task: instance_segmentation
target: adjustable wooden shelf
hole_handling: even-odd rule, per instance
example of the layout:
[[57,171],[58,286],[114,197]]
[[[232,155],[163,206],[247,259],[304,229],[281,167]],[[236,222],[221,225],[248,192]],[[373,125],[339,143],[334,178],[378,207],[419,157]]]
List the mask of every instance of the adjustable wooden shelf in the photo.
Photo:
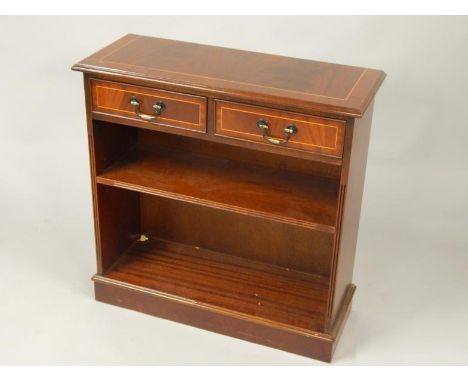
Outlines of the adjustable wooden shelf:
[[351,284],[374,96],[386,75],[380,71],[133,35],[127,35],[72,67],[84,73],[97,254],[97,273],[94,277],[96,299],[105,302],[329,362],[350,308],[355,286]]

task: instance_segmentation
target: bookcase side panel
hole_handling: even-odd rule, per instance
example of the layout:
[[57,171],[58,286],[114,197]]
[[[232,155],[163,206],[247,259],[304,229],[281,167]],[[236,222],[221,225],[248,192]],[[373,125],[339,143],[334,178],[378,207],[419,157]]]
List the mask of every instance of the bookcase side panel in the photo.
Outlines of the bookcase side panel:
[[83,75],[84,92],[87,128],[88,147],[89,155],[90,176],[92,196],[93,219],[94,227],[95,246],[96,254],[96,259],[97,273],[102,274],[101,250],[99,230],[99,219],[97,207],[97,185],[95,181],[96,170],[95,151],[93,128],[92,107],[92,98],[89,75],[85,73]]
[[349,155],[344,162],[342,173],[341,190],[342,207],[341,212],[340,227],[335,245],[336,247],[331,288],[331,299],[329,308],[330,320],[331,325],[339,313],[343,300],[352,281],[354,263],[360,218],[362,198],[364,185],[371,124],[372,120],[373,104],[372,102],[362,119],[355,119],[353,124],[349,126],[352,133]]
[[93,119],[92,114],[92,107],[91,80],[89,76],[84,74],[84,83],[89,153],[94,222],[97,268],[97,273],[102,275],[116,260],[125,249],[132,243],[139,232],[139,196],[133,193],[97,185],[96,176],[103,168],[118,157],[136,142],[136,132],[127,127],[110,125]]
[[99,224],[100,250],[101,256],[100,261],[103,274],[112,266],[127,248],[139,238],[140,232],[140,217],[139,194],[135,192],[103,185],[98,185],[97,190],[97,204]]

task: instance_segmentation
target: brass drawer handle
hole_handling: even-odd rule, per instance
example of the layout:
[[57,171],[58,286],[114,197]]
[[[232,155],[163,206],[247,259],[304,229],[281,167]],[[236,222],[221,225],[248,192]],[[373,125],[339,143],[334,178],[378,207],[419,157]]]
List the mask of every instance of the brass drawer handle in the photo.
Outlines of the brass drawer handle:
[[295,124],[290,124],[284,129],[285,139],[279,138],[270,137],[268,134],[269,132],[269,128],[268,123],[265,119],[260,119],[257,123],[257,127],[261,129],[263,133],[263,138],[267,141],[273,144],[278,145],[283,145],[287,143],[292,135],[297,134],[298,130],[298,129]]
[[153,107],[155,111],[155,115],[152,115],[141,112],[140,107],[140,103],[135,95],[130,98],[130,103],[133,107],[137,116],[141,119],[145,121],[152,121],[156,119],[165,110],[166,106],[163,101],[159,101],[153,105]]

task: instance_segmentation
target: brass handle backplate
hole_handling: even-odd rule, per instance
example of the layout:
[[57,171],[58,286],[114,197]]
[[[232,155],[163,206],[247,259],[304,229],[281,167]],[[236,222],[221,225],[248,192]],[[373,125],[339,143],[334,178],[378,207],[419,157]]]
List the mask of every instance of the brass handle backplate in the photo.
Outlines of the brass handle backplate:
[[166,106],[163,101],[159,101],[153,105],[153,109],[155,110],[155,114],[153,115],[148,114],[141,112],[140,105],[140,103],[135,95],[130,98],[130,103],[133,107],[137,116],[141,119],[145,121],[152,121],[156,119],[165,110]]
[[289,124],[284,130],[285,137],[284,139],[280,138],[276,138],[269,136],[269,128],[268,123],[265,119],[260,119],[257,123],[257,127],[261,129],[263,134],[263,138],[270,143],[277,145],[283,145],[287,143],[291,137],[292,135],[297,134],[298,130],[298,128],[293,124]]

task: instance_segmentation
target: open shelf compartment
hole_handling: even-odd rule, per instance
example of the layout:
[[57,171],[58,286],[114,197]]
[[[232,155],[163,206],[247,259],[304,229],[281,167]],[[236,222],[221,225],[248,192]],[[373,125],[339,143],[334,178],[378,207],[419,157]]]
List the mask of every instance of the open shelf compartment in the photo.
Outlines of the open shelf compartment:
[[324,332],[327,317],[339,187],[339,168],[252,150],[231,149],[225,145],[94,120],[93,142],[98,221],[98,278],[182,300],[188,303],[293,328],[306,334]]
[[328,302],[330,265],[333,235],[293,225],[288,225],[255,217],[249,217],[230,212],[105,185],[97,185],[100,228],[100,277],[163,294],[190,302],[278,323],[305,331],[323,331]]
[[[335,179],[310,174],[305,176],[297,171],[289,171],[262,165],[262,157],[254,157],[254,162],[245,163],[235,158],[223,157],[223,145],[218,144],[219,155],[215,158],[192,149],[186,150],[188,138],[179,137],[179,144],[169,148],[162,146],[157,139],[165,134],[152,132],[144,134],[135,134],[134,129],[122,126],[111,126],[117,136],[125,132],[130,135],[132,145],[125,146],[118,138],[116,144],[120,150],[108,157],[115,157],[99,169],[96,178],[97,183],[123,188],[212,207],[302,226],[334,234],[337,209],[339,182]],[[101,138],[97,130],[95,139]]]
[[322,331],[326,309],[328,286],[327,278],[261,263],[242,258],[214,252],[205,249],[157,239],[150,238],[146,241],[135,241],[105,274],[107,278],[183,299],[191,303],[233,312],[312,331]]

